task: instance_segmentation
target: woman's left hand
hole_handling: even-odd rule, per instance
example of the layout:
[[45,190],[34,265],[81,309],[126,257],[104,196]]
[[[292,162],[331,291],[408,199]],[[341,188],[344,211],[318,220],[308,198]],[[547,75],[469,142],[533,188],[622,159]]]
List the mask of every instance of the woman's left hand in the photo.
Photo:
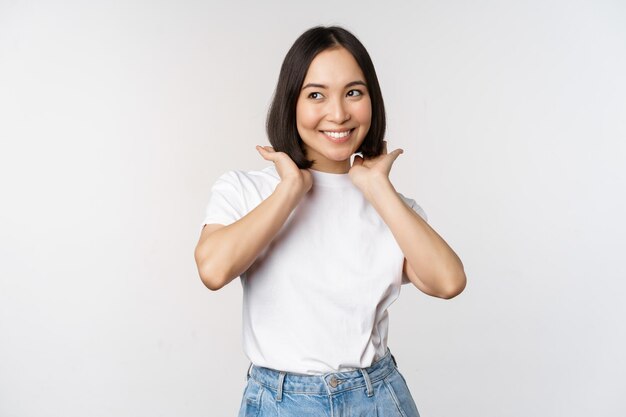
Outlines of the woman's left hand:
[[390,153],[387,153],[387,141],[383,141],[384,144],[383,153],[377,157],[364,159],[360,155],[355,156],[352,166],[348,172],[352,181],[364,194],[367,199],[370,200],[370,188],[374,185],[383,181],[389,181],[389,174],[392,166],[397,157],[404,152],[402,149],[396,149]]

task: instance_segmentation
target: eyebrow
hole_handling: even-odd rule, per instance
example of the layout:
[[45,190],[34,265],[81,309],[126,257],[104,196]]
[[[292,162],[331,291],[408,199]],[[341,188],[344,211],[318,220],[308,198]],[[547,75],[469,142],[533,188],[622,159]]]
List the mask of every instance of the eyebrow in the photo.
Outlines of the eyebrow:
[[[314,83],[309,83],[302,87],[302,90],[313,87],[318,88],[328,89],[328,86],[322,84]],[[356,85],[361,85],[367,88],[367,84],[364,82],[360,80],[355,80],[357,81],[348,82],[350,83],[346,84],[344,88],[347,88]]]

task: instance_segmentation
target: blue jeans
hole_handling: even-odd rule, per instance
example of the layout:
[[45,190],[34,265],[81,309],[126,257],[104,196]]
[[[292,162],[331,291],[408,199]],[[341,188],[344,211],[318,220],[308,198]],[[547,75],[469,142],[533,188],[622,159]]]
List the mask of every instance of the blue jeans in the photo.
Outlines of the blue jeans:
[[262,367],[251,365],[246,376],[247,384],[244,390],[238,417],[291,417],[420,417],[417,408],[404,378],[398,370],[395,359],[388,348],[385,355],[369,367],[347,372],[328,373],[323,375],[307,375],[284,372]]

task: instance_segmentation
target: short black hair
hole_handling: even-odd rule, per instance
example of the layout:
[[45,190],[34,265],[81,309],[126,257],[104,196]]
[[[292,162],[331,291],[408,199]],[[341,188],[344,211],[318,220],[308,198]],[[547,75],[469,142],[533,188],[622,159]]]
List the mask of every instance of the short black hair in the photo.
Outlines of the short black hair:
[[313,59],[322,51],[341,46],[351,53],[363,72],[370,97],[372,114],[370,128],[360,147],[355,151],[366,157],[375,157],[383,153],[383,142],[386,126],[384,103],[377,76],[371,58],[362,43],[350,32],[340,26],[316,26],[304,32],[293,44],[286,55],[282,64],[276,89],[268,113],[266,123],[266,131],[270,142],[275,151],[281,151],[287,153],[300,169],[309,169],[314,161],[307,160],[305,149],[297,129],[296,118],[296,104],[308,69]]

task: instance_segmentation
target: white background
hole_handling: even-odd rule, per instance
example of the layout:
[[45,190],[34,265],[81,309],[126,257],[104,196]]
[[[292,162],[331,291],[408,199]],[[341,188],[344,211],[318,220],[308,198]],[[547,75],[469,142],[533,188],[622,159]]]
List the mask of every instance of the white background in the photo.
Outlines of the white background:
[[395,187],[425,208],[431,224],[463,259],[469,283],[464,293],[452,300],[432,299],[408,284],[390,311],[390,344],[423,417],[486,416],[625,416],[626,334],[624,319],[626,224],[626,3],[619,1],[474,1],[367,2],[349,1],[284,2],[116,1],[100,2],[0,1],[0,417],[87,416],[236,416],[249,364],[241,349],[241,286],[238,279],[216,293],[203,287],[192,258],[211,184],[227,169],[259,169],[267,165],[253,146],[267,143],[263,124],[284,54],[301,32],[317,24],[339,24],[352,31],[368,48],[378,73],[387,109],[389,150],[404,148],[390,174]]

